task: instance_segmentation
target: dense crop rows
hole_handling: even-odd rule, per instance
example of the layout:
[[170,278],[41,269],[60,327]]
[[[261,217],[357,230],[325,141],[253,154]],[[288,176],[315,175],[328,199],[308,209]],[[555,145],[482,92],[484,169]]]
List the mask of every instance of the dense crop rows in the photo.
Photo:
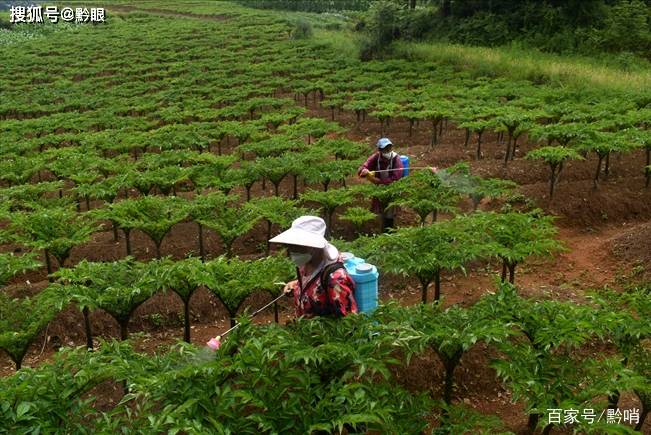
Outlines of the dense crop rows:
[[[51,284],[38,295],[13,299],[0,291],[0,346],[19,367],[30,345],[57,312],[72,303],[84,318],[88,349],[94,347],[89,318],[96,309],[106,311],[120,326],[120,339],[127,339],[129,322],[136,308],[160,291],[174,291],[184,303],[184,340],[190,341],[190,299],[199,286],[208,289],[225,306],[232,324],[253,292],[277,293],[294,272],[288,260],[271,254],[266,239],[301,213],[322,213],[333,235],[346,234],[345,221],[360,234],[374,216],[365,207],[371,197],[412,210],[420,224],[383,235],[336,242],[375,262],[383,273],[402,274],[420,282],[423,303],[433,282],[437,302],[441,293],[441,274],[495,258],[502,263],[502,281],[514,282],[516,267],[531,256],[560,251],[552,221],[538,210],[477,211],[483,198],[508,198],[516,186],[509,181],[472,176],[466,163],[439,172],[419,171],[386,188],[356,184],[353,175],[370,148],[344,138],[338,118],[344,111],[355,113],[358,123],[380,122],[384,130],[396,120],[409,120],[409,130],[427,129],[435,148],[454,127],[465,129],[467,141],[477,135],[477,159],[482,158],[482,135],[489,130],[504,136],[504,166],[517,156],[518,141],[527,136],[545,145],[527,155],[544,161],[551,168],[550,197],[566,160],[598,156],[595,183],[608,174],[611,154],[645,148],[647,188],[650,176],[649,95],[596,94],[487,78],[476,79],[443,65],[390,61],[361,64],[315,42],[288,40],[292,25],[278,16],[222,4],[213,20],[165,19],[137,11],[111,16],[108,24],[0,50],[0,55],[12,59],[0,76],[3,98],[0,104],[0,243],[0,286],[45,265]],[[98,352],[66,351],[46,368],[21,370],[2,381],[0,416],[9,430],[26,431],[37,426],[68,431],[107,431],[126,425],[136,431],[182,430],[192,432],[244,433],[333,430],[346,424],[365,423],[384,432],[418,433],[427,423],[424,417],[440,407],[448,431],[463,423],[471,430],[491,423],[452,404],[455,368],[467,350],[478,342],[497,346],[504,356],[495,360],[496,371],[527,406],[533,428],[547,408],[586,405],[618,389],[635,392],[649,411],[648,352],[641,343],[648,337],[648,288],[636,288],[627,299],[608,293],[586,308],[553,301],[532,302],[517,295],[512,287],[507,284],[469,309],[432,305],[381,308],[372,320],[358,315],[341,323],[300,320],[290,327],[242,328],[214,359],[188,346],[151,359],[122,344],[103,344]],[[442,405],[395,388],[391,370],[429,347],[436,352],[447,370]],[[123,258],[70,263],[71,253],[108,230],[123,249]],[[107,413],[85,398],[104,383],[124,383],[125,396]],[[196,248],[176,259],[166,255],[166,243],[175,227],[190,222],[196,230],[183,235],[196,241]],[[615,342],[619,356],[582,364],[574,352],[603,341]],[[332,111],[330,120],[305,115],[311,100]],[[205,241],[207,231],[219,237],[220,250],[208,252]],[[145,233],[150,247],[133,246],[133,232]],[[568,376],[564,382],[549,383],[549,377],[560,371]],[[72,46],[81,54],[73,60],[63,54]],[[250,242],[260,225],[265,237]],[[568,327],[579,318],[585,328]],[[438,222],[439,213],[455,216]]]

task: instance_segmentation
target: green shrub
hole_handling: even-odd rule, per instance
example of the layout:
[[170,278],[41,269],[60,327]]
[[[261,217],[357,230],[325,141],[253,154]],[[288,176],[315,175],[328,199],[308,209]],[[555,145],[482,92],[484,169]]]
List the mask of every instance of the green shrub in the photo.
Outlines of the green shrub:
[[436,18],[436,13],[434,9],[419,9],[411,11],[405,15],[401,28],[401,34],[404,39],[422,39],[428,32],[432,30],[432,25]]
[[651,36],[649,32],[649,18],[650,14],[648,6],[640,0],[622,0],[616,4],[610,9],[605,22],[605,27],[603,30],[603,41],[605,48],[611,51],[633,51],[646,56],[651,55]]
[[294,27],[291,32],[291,39],[297,40],[298,39],[308,39],[312,37],[313,33],[312,26],[307,20],[303,19],[299,19],[294,23]]
[[366,18],[364,27],[367,33],[367,37],[362,42],[360,49],[360,59],[365,60],[369,60],[380,56],[386,54],[391,43],[400,36],[400,17],[401,11],[399,6],[392,2],[385,0],[381,0],[373,4],[369,10]]

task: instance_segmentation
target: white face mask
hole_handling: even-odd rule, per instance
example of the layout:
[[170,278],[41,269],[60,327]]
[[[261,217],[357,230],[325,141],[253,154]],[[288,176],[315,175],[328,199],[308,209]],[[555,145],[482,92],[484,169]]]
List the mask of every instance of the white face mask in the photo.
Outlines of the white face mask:
[[312,257],[313,256],[309,253],[304,253],[290,252],[290,256],[292,261],[299,267],[304,265],[310,261]]
[[392,153],[391,151],[388,152],[384,153],[386,152],[381,153],[382,157],[386,158],[384,159],[389,159],[391,157]]

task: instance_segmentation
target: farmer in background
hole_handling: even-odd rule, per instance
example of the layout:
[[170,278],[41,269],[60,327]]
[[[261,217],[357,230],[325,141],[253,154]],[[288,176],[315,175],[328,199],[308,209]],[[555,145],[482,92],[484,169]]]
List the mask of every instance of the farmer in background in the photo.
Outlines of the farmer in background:
[[358,312],[357,304],[354,297],[354,283],[344,267],[343,262],[338,250],[325,239],[326,224],[320,217],[310,216],[302,216],[293,221],[291,228],[271,239],[270,242],[284,245],[287,249],[290,257],[297,267],[297,279],[286,284],[283,292],[289,296],[293,294],[297,316],[313,317],[318,316],[332,316],[339,317]]
[[[377,152],[373,153],[359,169],[358,174],[360,177],[365,178],[375,184],[387,185],[401,178],[403,173],[403,165],[399,155],[392,150],[393,143],[387,138],[380,138],[376,144]],[[380,215],[382,222],[382,231],[384,232],[388,228],[394,228],[395,207],[386,208],[387,204],[383,204],[374,197],[371,210]]]

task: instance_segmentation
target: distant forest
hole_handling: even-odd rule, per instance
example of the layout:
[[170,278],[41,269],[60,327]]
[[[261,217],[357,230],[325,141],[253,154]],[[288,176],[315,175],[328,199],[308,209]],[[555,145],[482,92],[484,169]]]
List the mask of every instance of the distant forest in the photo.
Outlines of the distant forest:
[[584,54],[613,53],[637,56],[651,60],[651,0],[380,0],[376,1],[360,0],[247,0],[240,3],[255,7],[316,12],[350,11],[358,21],[356,28],[390,27],[393,38],[442,40],[473,45],[498,46],[514,43],[551,52]]
[[428,21],[432,26],[425,31],[451,41],[477,45],[502,45],[516,40],[552,52],[619,52],[626,51],[651,58],[651,0],[463,0],[441,0],[427,3],[435,6],[437,12]]

